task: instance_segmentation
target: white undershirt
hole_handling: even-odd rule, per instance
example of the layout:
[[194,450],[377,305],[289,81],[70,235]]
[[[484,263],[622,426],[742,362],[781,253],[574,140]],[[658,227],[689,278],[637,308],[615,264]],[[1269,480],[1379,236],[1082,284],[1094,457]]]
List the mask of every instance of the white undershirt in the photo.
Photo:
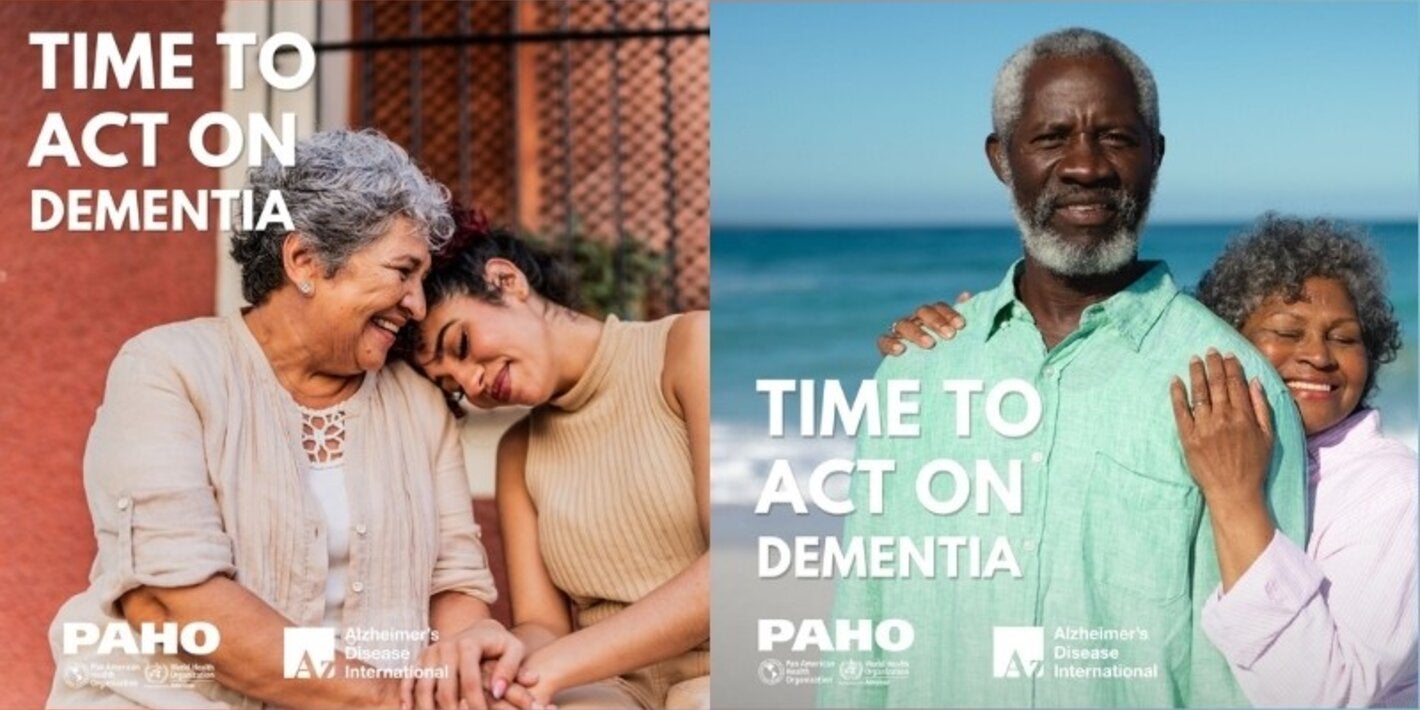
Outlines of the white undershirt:
[[325,518],[329,558],[325,597],[326,601],[322,624],[329,627],[339,627],[345,595],[349,550],[350,515],[346,491],[343,459],[344,435],[344,412],[336,408],[316,411],[303,408],[302,444],[308,458],[305,474],[307,485],[316,497]]

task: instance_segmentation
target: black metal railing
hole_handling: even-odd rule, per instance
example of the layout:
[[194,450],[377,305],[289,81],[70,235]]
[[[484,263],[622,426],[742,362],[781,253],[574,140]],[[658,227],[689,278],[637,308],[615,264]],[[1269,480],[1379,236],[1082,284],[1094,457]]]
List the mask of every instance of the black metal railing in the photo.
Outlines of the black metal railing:
[[[610,54],[611,66],[605,89],[610,112],[611,220],[616,248],[614,270],[619,284],[626,265],[621,261],[627,241],[637,237],[626,232],[625,209],[621,91],[624,71],[615,47],[628,42],[659,42],[659,74],[663,85],[659,126],[665,137],[659,168],[665,176],[664,203],[656,208],[664,213],[666,275],[663,288],[671,311],[679,310],[677,248],[685,239],[676,216],[682,208],[678,193],[676,117],[671,41],[682,37],[708,42],[708,26],[671,26],[670,0],[660,0],[659,27],[625,27],[621,17],[622,2],[609,0],[609,27],[593,29],[573,29],[569,21],[572,2],[562,1],[556,30],[516,31],[510,17],[509,32],[472,32],[469,3],[457,3],[456,31],[427,33],[421,3],[395,3],[408,11],[408,36],[377,36],[377,1],[354,3],[353,39],[328,41],[322,35],[322,2],[315,5],[317,33],[312,44],[318,56],[334,52],[354,52],[353,72],[359,72],[359,89],[351,115],[360,126],[375,126],[378,103],[376,54],[387,52],[408,51],[408,143],[405,147],[416,160],[423,159],[425,111],[424,58],[420,49],[486,46],[556,45],[562,73],[556,84],[560,103],[560,209],[563,230],[569,239],[577,230],[574,191],[577,148],[573,127],[573,45],[584,43],[608,43],[614,46]],[[463,199],[472,194],[472,149],[478,118],[471,113],[470,94],[474,71],[467,52],[458,52],[455,80],[457,87],[457,173],[450,176],[459,185],[456,193]],[[320,111],[324,88],[316,71],[316,126],[326,125]],[[517,120],[517,112],[511,109],[504,114],[510,122]],[[268,20],[274,16],[274,0],[268,0]],[[518,185],[518,175],[508,175],[509,184]],[[294,53],[294,48],[284,48],[278,55]],[[516,136],[515,127],[506,127],[509,136]],[[516,52],[508,59],[516,67]]]

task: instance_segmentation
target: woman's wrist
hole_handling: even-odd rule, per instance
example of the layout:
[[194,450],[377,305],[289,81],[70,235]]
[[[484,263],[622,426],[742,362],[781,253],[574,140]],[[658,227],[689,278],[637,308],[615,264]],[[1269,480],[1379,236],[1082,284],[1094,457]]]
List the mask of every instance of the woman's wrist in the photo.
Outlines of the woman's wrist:
[[1210,514],[1215,522],[1224,522],[1234,520],[1246,520],[1256,518],[1258,514],[1267,515],[1266,503],[1263,492],[1259,487],[1214,487],[1201,489]]
[[1233,495],[1215,495],[1207,500],[1218,561],[1222,591],[1227,594],[1265,550],[1275,535],[1276,528],[1260,491],[1254,494],[1243,492]]
[[550,702],[553,696],[574,684],[568,681],[571,670],[566,663],[566,654],[561,653],[556,644],[547,644],[529,655],[524,663],[524,667],[537,673],[537,681],[531,689],[546,702]]
[[510,628],[510,632],[522,642],[526,651],[530,655],[558,638],[557,634],[538,624],[522,623]]

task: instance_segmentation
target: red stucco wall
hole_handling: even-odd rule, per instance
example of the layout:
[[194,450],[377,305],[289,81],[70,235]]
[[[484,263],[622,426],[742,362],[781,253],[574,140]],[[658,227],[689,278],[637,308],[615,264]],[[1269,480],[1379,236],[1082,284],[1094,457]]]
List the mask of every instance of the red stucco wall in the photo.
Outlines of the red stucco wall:
[[[215,234],[195,232],[162,234],[30,232],[30,191],[36,188],[149,188],[216,189],[218,171],[200,166],[187,154],[186,129],[201,113],[221,109],[223,68],[213,37],[220,30],[223,2],[133,3],[0,3],[0,42],[6,57],[0,76],[0,261],[0,478],[0,640],[0,707],[39,707],[46,697],[53,669],[47,638],[48,625],[59,605],[85,586],[95,544],[80,480],[83,446],[101,395],[108,364],[123,341],[153,325],[214,312]],[[60,62],[60,90],[40,90],[40,49],[27,45],[30,31],[113,32],[125,47],[135,32],[193,31],[194,91],[66,91],[69,62]],[[72,129],[100,111],[168,111],[172,118],[159,144],[159,169],[25,168],[25,163],[48,111],[63,111]],[[137,164],[138,130],[116,129],[100,144],[109,151],[130,150]]]

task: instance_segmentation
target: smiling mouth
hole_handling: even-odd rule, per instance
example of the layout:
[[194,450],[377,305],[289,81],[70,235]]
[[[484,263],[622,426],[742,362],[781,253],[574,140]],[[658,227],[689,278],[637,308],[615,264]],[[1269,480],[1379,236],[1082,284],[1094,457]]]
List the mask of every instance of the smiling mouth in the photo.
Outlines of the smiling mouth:
[[1336,390],[1339,386],[1322,383],[1294,380],[1290,380],[1285,382],[1290,390],[1311,393],[1320,393],[1325,394]]
[[1117,210],[1112,206],[1104,203],[1086,203],[1082,204],[1061,205],[1056,207],[1055,212],[1065,221],[1069,223],[1084,226],[1097,226],[1105,224],[1114,219]]
[[401,326],[394,322],[384,318],[377,317],[371,320],[377,327],[392,334],[397,335]]
[[511,396],[511,380],[510,365],[505,365],[495,378],[488,392],[489,396],[494,400],[501,403],[507,403]]

